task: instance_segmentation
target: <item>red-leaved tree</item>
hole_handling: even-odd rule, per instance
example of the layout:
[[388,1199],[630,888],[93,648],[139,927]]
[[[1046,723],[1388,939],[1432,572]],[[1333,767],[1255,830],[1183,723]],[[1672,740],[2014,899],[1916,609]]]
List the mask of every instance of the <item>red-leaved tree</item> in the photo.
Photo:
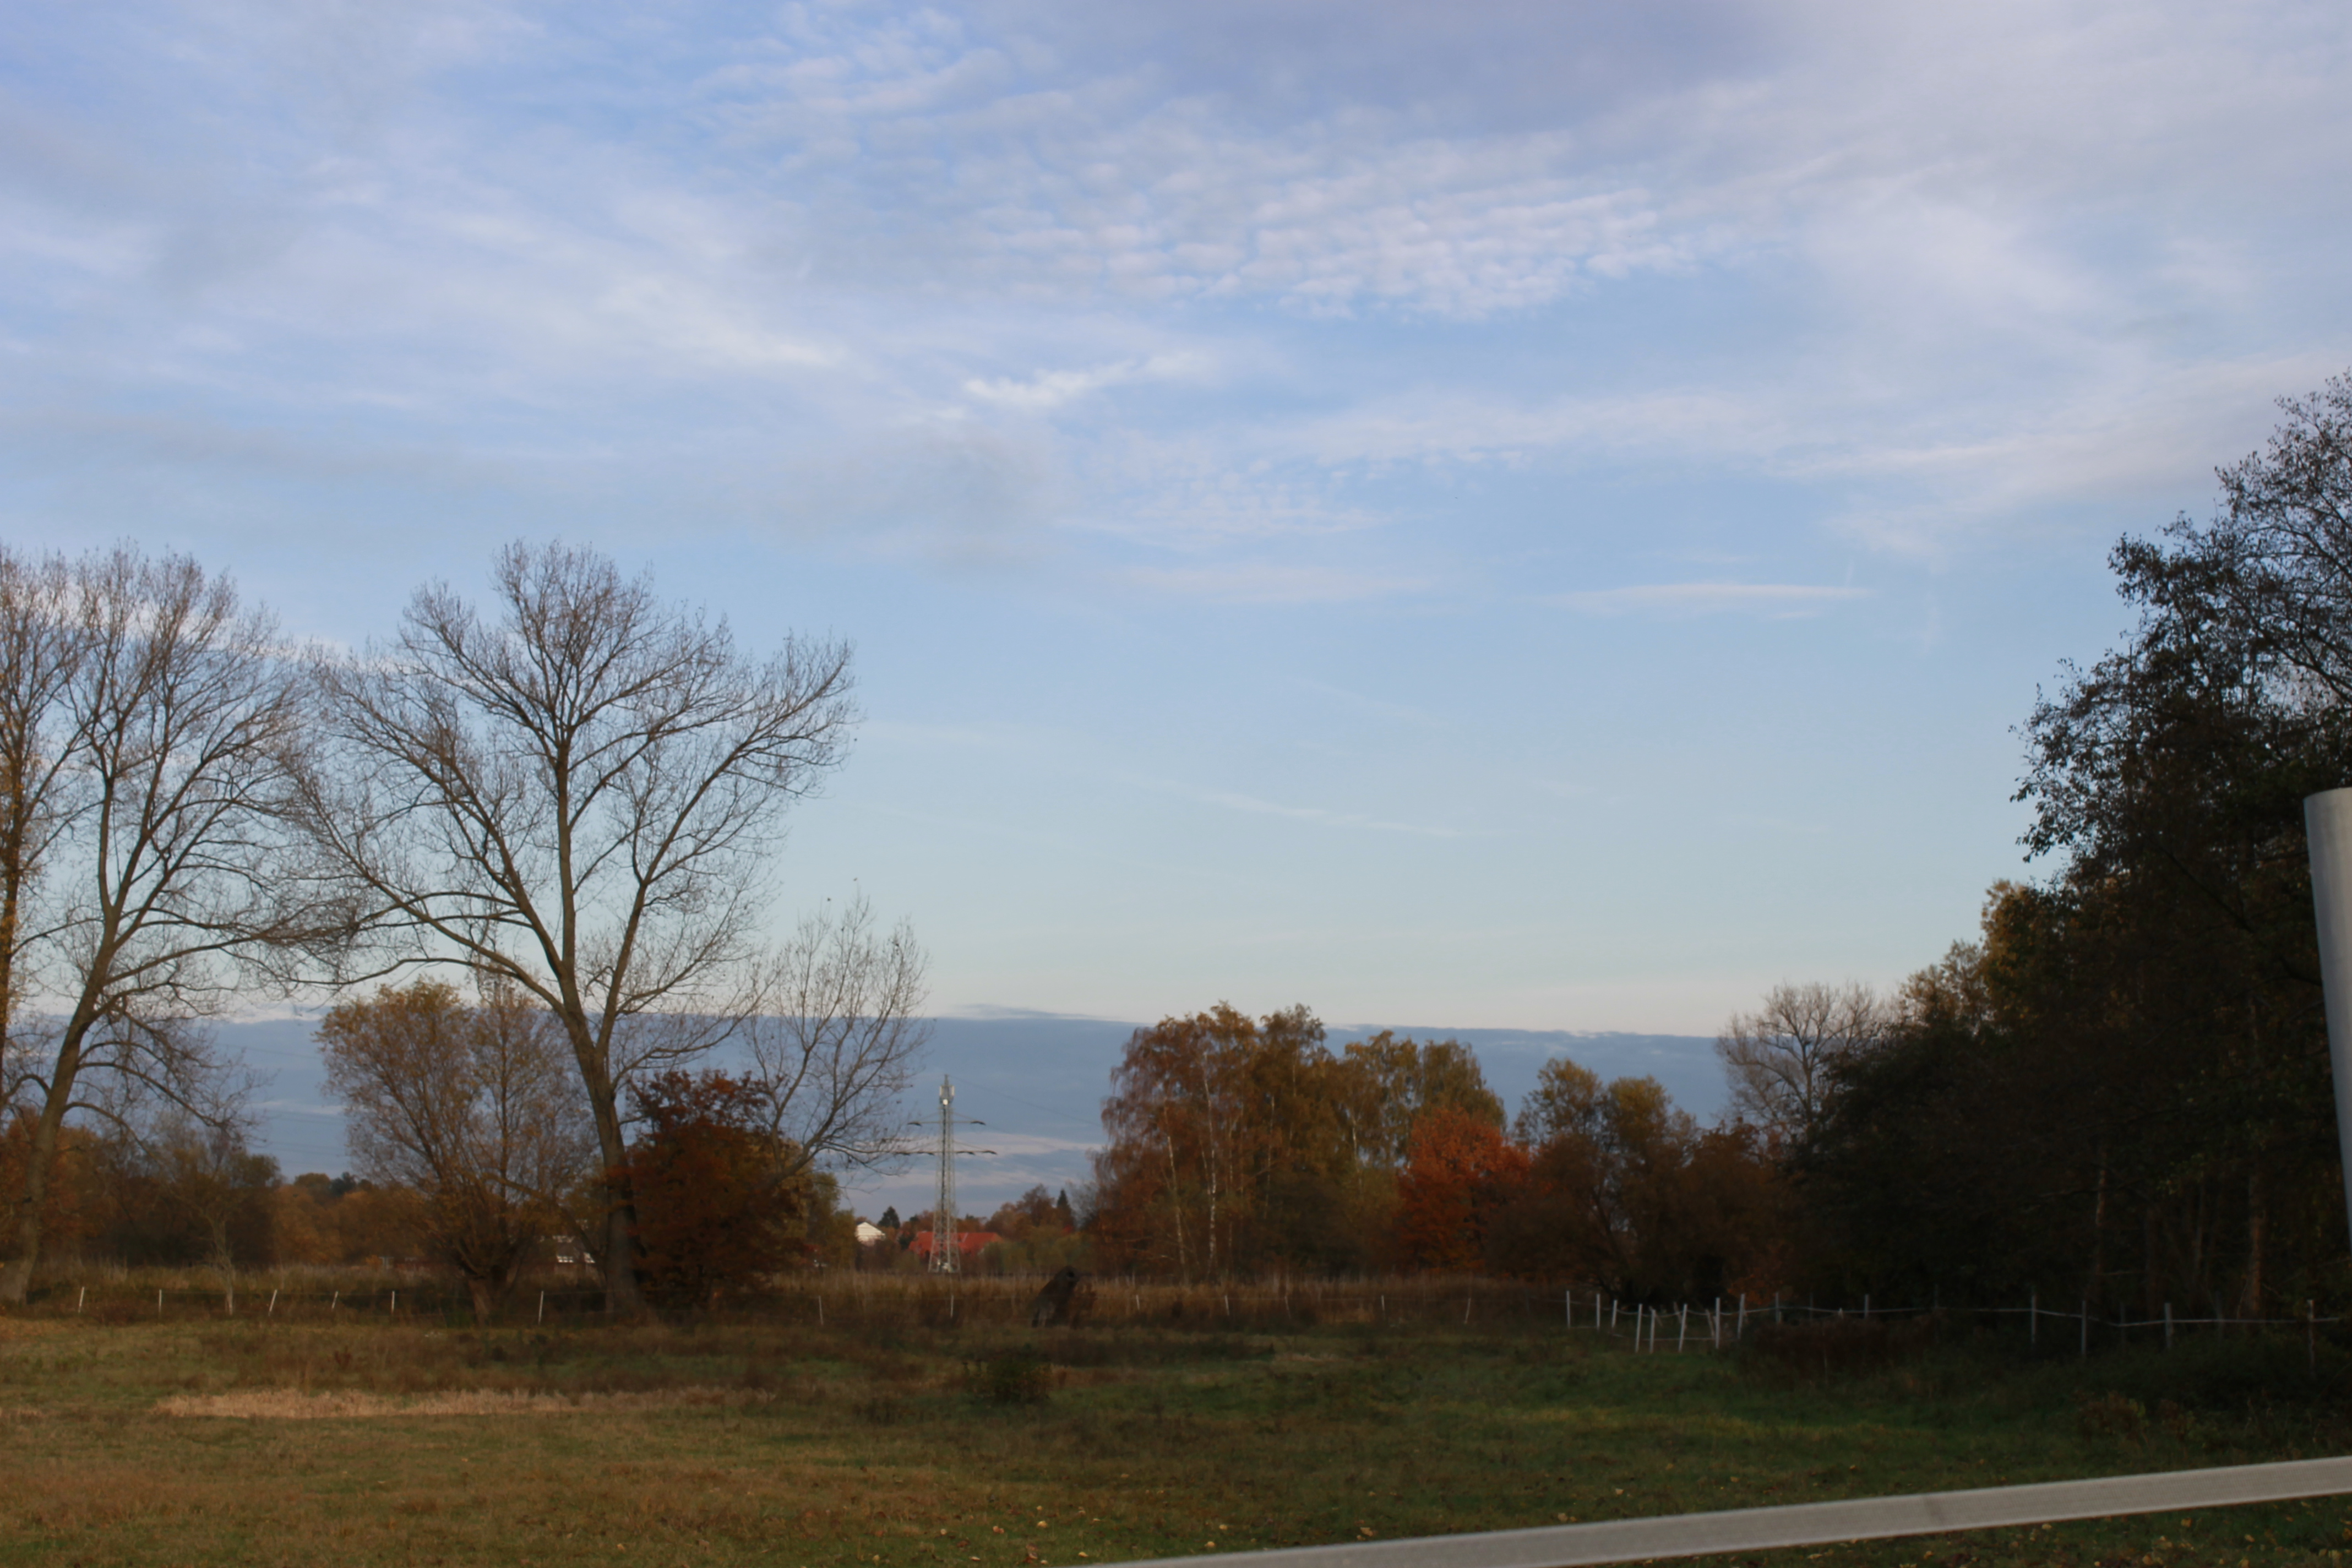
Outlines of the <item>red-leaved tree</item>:
[[1529,1155],[1495,1126],[1458,1107],[1443,1106],[1422,1117],[1410,1142],[1406,1167],[1399,1179],[1399,1205],[1395,1242],[1402,1259],[1410,1267],[1433,1271],[1472,1273],[1484,1268],[1486,1231],[1491,1218],[1527,1184]]
[[671,1308],[701,1308],[721,1290],[803,1261],[809,1174],[795,1145],[766,1130],[769,1108],[757,1089],[719,1073],[672,1071],[654,1076],[632,1089],[633,1110],[642,1126],[624,1173],[635,1198],[640,1278],[651,1301]]

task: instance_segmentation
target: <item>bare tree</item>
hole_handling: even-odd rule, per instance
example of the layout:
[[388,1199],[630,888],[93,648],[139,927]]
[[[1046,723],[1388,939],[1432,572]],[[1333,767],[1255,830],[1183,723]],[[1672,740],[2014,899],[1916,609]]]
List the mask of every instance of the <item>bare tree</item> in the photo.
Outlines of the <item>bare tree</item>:
[[315,898],[292,837],[278,829],[301,750],[314,729],[307,683],[283,656],[269,617],[240,605],[232,584],[182,556],[149,560],[130,546],[73,562],[0,563],[0,654],[24,662],[0,676],[0,763],[21,785],[6,807],[13,856],[0,878],[6,935],[16,1100],[36,1116],[26,1180],[11,1199],[13,1255],[0,1273],[0,1301],[23,1301],[39,1255],[52,1153],[68,1115],[106,1114],[129,1086],[193,1109],[219,1074],[205,1033],[183,1022],[220,1011],[257,973],[285,973],[287,954],[315,953],[336,941],[344,924],[341,908]]
[[152,1127],[135,1135],[140,1156],[157,1179],[165,1202],[194,1222],[204,1238],[205,1257],[220,1281],[226,1313],[236,1310],[236,1246],[241,1222],[257,1213],[279,1176],[276,1160],[250,1150],[251,1118],[248,1084],[226,1094],[211,1097],[196,1110],[167,1102]]
[[593,551],[513,544],[497,559],[495,617],[486,619],[445,584],[417,593],[392,644],[320,666],[335,758],[310,779],[306,816],[321,849],[373,900],[372,918],[415,939],[423,955],[455,959],[532,997],[559,1021],[581,1078],[604,1172],[604,1256],[609,1310],[641,1311],[621,1103],[625,1086],[642,1074],[678,1065],[730,1037],[758,1005],[756,933],[783,808],[838,760],[853,720],[847,647],[793,638],[763,663],[740,656],[726,626],[667,603]]
[[860,894],[836,915],[825,910],[809,915],[765,970],[758,1013],[744,1022],[757,1089],[770,1110],[770,1130],[795,1147],[797,1170],[825,1162],[871,1167],[909,1152],[900,1102],[930,1029],[921,1015],[927,959],[906,921],[886,933],[876,931],[870,903]]
[[347,1139],[362,1176],[417,1191],[432,1244],[467,1282],[478,1321],[488,1321],[537,1242],[554,1228],[574,1223],[564,1212],[564,1199],[595,1173],[595,1142],[569,1051],[551,1014],[509,985],[497,985],[472,1005],[451,984],[428,978],[333,1007],[317,1030],[331,1089],[347,1107]]
[[71,574],[61,557],[26,560],[0,546],[0,1110],[15,1107],[31,1065],[29,1046],[15,1026],[26,1001],[17,984],[20,956],[27,943],[28,906],[58,835],[73,820],[86,779],[69,767],[72,708],[66,697],[89,652],[89,637],[74,610]]
[[1893,1011],[1864,984],[1784,984],[1772,987],[1758,1013],[1735,1016],[1717,1037],[1717,1049],[1731,1086],[1733,1108],[1785,1143],[1801,1138],[1817,1123],[1829,1086],[1829,1071],[1836,1062],[1871,1050],[1883,1042],[1894,1021]]

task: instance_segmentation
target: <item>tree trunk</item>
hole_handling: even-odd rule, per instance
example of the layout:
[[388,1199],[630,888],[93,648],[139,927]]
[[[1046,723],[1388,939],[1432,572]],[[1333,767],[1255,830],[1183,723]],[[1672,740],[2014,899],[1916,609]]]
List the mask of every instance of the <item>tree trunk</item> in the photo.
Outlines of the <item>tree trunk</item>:
[[468,1276],[467,1280],[477,1327],[488,1326],[495,1306],[497,1294],[493,1281],[486,1278]]
[[2247,1187],[2248,1220],[2247,1262],[2241,1313],[2248,1317],[2260,1317],[2264,1284],[2263,1279],[2267,1214],[2260,1167],[2256,1166],[2249,1174]]
[[2086,1290],[2086,1298],[2096,1302],[2104,1300],[2105,1241],[2108,1204],[2108,1173],[2105,1151],[2101,1150],[2092,1221],[2092,1248]]
[[30,1279],[39,1256],[48,1185],[65,1115],[69,1106],[78,1070],[82,1028],[68,1026],[49,1075],[48,1090],[35,1126],[21,1194],[13,1218],[14,1253],[4,1268],[0,1268],[0,1304],[22,1305],[27,1298]]
[[230,1218],[225,1211],[220,1217],[208,1222],[212,1235],[215,1267],[220,1277],[225,1296],[226,1314],[233,1316],[236,1309],[235,1265],[230,1237]]
[[1188,1281],[1191,1278],[1184,1218],[1184,1203],[1172,1137],[1167,1127],[1164,1110],[1161,1119],[1161,1128],[1169,1173],[1169,1192],[1175,1233],[1179,1277]]
[[599,1106],[596,1115],[600,1142],[607,1164],[604,1184],[606,1209],[600,1258],[604,1280],[607,1315],[617,1318],[643,1317],[646,1309],[635,1266],[637,1252],[637,1223],[633,1194],[622,1168],[626,1157],[617,1121]]
[[646,1310],[636,1271],[637,1224],[633,1194],[625,1172],[627,1152],[617,1111],[618,1087],[609,1079],[604,1051],[599,1048],[584,1016],[564,1018],[582,1072],[604,1169],[601,1184],[604,1194],[605,1209],[599,1260],[604,1281],[608,1317],[635,1319],[644,1316]]

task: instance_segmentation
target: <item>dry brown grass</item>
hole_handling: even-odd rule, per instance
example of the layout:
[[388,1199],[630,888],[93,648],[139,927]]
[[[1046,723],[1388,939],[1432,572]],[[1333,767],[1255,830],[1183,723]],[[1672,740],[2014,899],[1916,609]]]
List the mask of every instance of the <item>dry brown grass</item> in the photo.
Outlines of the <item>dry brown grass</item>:
[[505,1416],[593,1415],[693,1408],[740,1407],[772,1402],[775,1394],[740,1388],[684,1387],[651,1393],[586,1393],[565,1394],[501,1390],[460,1391],[401,1398],[353,1391],[311,1393],[288,1388],[238,1390],[216,1394],[168,1396],[157,1402],[155,1411],[170,1416],[278,1420],[352,1419],[444,1416]]

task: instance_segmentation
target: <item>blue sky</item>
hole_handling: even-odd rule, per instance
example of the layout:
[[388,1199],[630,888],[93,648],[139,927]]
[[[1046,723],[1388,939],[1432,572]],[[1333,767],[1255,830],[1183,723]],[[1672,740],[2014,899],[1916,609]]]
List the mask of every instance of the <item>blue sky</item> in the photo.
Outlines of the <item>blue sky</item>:
[[2212,468],[2259,444],[2273,404],[2352,365],[2344,274],[2347,11],[2323,4],[1836,4],[1021,0],[968,5],[28,4],[0,58],[0,529],[17,542],[175,546],[231,572],[301,635],[354,643],[384,632],[424,578],[477,584],[502,539],[594,542],[764,645],[793,627],[854,640],[866,718],[851,761],[795,817],[778,919],[857,885],[932,949],[934,1005],[1147,1018],[1224,999],[1255,1011],[1305,1001],[1331,1022],[1707,1034],[1780,979],[1895,981],[1969,931],[1986,886],[2019,872],[2016,725],[2063,659],[2094,658],[2124,626],[2103,563],[2115,535],[2209,506]]

